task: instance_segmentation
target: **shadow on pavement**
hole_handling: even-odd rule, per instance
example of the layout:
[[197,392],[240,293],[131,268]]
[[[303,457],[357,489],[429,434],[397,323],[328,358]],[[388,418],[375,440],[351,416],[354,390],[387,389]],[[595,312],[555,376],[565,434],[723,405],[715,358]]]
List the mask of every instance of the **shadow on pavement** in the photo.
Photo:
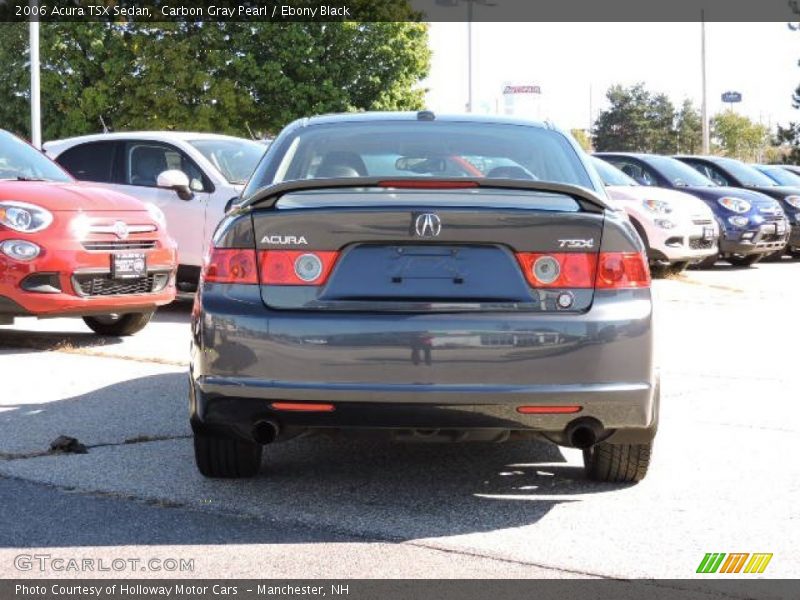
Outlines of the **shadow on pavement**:
[[[128,380],[83,395],[41,405],[20,404],[0,414],[0,438],[38,435],[43,442],[61,434],[75,437],[90,446],[88,454],[0,461],[0,470],[20,477],[52,482],[86,492],[107,493],[144,499],[159,506],[178,506],[147,517],[157,522],[163,519],[185,520],[193,526],[139,527],[124,516],[129,511],[142,510],[142,504],[116,499],[113,510],[105,506],[87,511],[88,496],[44,488],[56,496],[41,513],[0,498],[7,521],[16,523],[15,513],[28,524],[25,535],[17,524],[0,535],[0,547],[46,546],[228,543],[238,541],[270,543],[313,541],[356,535],[402,540],[466,534],[527,526],[541,519],[559,503],[579,501],[584,495],[624,488],[586,482],[581,468],[568,465],[557,446],[538,442],[438,444],[397,443],[376,439],[345,436],[314,436],[268,446],[261,474],[252,480],[208,480],[197,474],[187,433],[186,376],[182,373],[170,373]],[[224,515],[245,516],[248,527],[229,530]],[[91,447],[99,439],[110,446]],[[303,527],[315,529],[314,535],[303,533]],[[165,435],[174,439],[149,441]]]

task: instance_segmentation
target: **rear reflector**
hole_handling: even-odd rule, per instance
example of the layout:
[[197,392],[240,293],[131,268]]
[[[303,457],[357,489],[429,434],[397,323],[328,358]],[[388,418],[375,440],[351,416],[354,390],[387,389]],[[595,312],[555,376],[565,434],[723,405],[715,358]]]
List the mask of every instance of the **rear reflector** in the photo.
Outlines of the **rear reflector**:
[[255,250],[212,248],[204,266],[203,279],[207,282],[235,284],[258,284]]
[[303,251],[279,251],[267,250],[259,253],[261,283],[265,285],[308,285],[319,286],[325,283],[338,257],[338,253],[334,251],[319,251],[315,252]]
[[567,414],[580,412],[583,407],[576,405],[562,405],[560,406],[521,406],[517,408],[517,412],[521,414]]
[[378,182],[380,187],[408,189],[454,189],[477,188],[479,183],[472,181],[446,181],[421,178],[418,180],[389,180]]
[[609,253],[600,253],[596,284],[597,289],[620,289],[649,287],[651,282],[648,264],[643,254],[634,252]]
[[552,253],[548,254],[532,253],[517,253],[517,257],[528,283],[535,288],[592,288],[595,280],[595,266],[597,259],[596,254],[586,253]]
[[311,412],[333,412],[335,408],[334,404],[324,403],[306,403],[302,402],[298,403],[290,402],[275,402],[271,404],[271,408],[275,410],[286,411]]

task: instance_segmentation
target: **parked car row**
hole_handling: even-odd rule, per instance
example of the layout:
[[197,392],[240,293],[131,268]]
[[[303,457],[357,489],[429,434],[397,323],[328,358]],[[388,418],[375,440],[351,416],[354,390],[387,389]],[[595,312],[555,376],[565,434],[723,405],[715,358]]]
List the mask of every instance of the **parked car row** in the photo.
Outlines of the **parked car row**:
[[22,315],[79,315],[99,334],[126,335],[144,327],[157,307],[173,300],[178,289],[197,291],[191,318],[190,415],[198,470],[208,477],[243,477],[257,474],[265,445],[308,433],[333,429],[379,429],[401,439],[502,441],[511,437],[535,437],[582,450],[589,479],[629,483],[645,477],[658,425],[660,386],[653,360],[649,264],[672,271],[723,260],[747,266],[766,256],[798,251],[800,178],[774,166],[750,166],[731,159],[604,152],[588,157],[570,136],[547,124],[475,115],[443,117],[424,110],[417,113],[365,113],[307,118],[288,125],[271,144],[218,135],[182,133],[116,133],[49,142],[44,149],[56,162],[10,134],[0,132],[0,324]]
[[[636,188],[643,207],[659,214],[659,219],[644,219],[639,204],[635,209],[626,209],[647,247],[651,261],[668,263],[676,271],[692,263],[704,268],[711,266],[721,259],[738,266],[749,266],[764,258],[779,258],[786,252],[795,255],[800,249],[800,179],[793,181],[789,171],[777,166],[755,167],[730,158],[703,156],[679,156],[671,157],[640,153],[602,152],[594,156],[617,169],[616,181],[627,181],[642,187]],[[699,199],[711,211],[703,217],[696,213],[689,219],[695,224],[704,227],[713,226],[718,233],[712,235],[709,229],[686,237],[679,231],[680,215],[687,210],[694,211]],[[613,185],[609,190],[612,198],[619,193]],[[608,171],[606,166],[596,162],[601,173]],[[667,189],[672,196],[662,196]]]

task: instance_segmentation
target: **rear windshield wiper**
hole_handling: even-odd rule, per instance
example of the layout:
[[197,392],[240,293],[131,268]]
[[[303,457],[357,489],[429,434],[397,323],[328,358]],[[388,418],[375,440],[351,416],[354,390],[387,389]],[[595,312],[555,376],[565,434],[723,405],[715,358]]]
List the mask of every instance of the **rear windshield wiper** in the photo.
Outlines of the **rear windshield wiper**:
[[42,178],[32,177],[22,176],[18,176],[15,178],[17,181],[36,182],[40,182],[47,181],[46,179]]

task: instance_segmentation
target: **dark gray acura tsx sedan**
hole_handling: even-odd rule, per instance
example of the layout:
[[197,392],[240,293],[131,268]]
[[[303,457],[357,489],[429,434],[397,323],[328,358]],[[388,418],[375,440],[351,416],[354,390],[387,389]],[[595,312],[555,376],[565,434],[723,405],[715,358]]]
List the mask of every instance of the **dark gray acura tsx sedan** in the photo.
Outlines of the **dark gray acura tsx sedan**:
[[316,117],[293,122],[274,140],[242,194],[218,226],[209,249],[193,311],[190,401],[196,461],[201,474],[211,477],[248,477],[259,472],[264,446],[310,432],[359,429],[380,430],[400,440],[491,441],[536,437],[583,450],[587,476],[597,481],[634,482],[645,477],[658,420],[659,388],[653,361],[651,281],[640,238],[625,217],[611,207],[591,163],[572,138],[549,125],[505,118],[437,115],[424,111],[417,113],[365,113]]

